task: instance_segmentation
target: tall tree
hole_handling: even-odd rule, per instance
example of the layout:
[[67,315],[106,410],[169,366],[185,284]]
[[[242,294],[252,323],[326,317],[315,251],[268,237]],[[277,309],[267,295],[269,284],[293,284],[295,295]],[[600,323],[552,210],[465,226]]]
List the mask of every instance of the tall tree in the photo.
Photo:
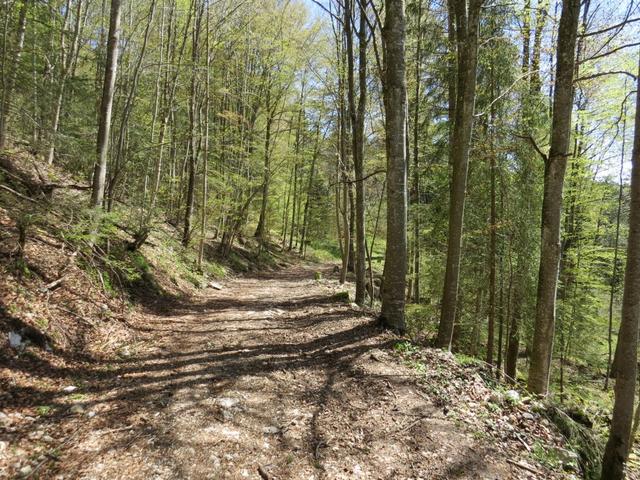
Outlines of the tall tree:
[[355,302],[360,305],[364,305],[365,297],[366,253],[365,224],[364,154],[364,133],[367,90],[367,36],[366,5],[365,1],[359,1],[359,28],[357,33],[359,46],[358,65],[358,100],[356,108],[355,95],[353,37],[351,30],[352,16],[352,9],[351,0],[347,0],[345,4],[345,32],[347,41],[348,71],[348,90],[349,108],[352,130],[353,156],[355,179],[355,265],[356,287]]
[[450,187],[449,228],[445,277],[444,282],[441,313],[437,341],[437,347],[450,350],[456,316],[458,296],[463,224],[469,153],[474,112],[480,11],[484,0],[450,0],[454,6],[448,10],[453,11],[455,20],[454,25],[455,29],[457,69],[455,116],[450,148],[450,163],[452,167],[452,177]]
[[27,19],[27,10],[31,0],[22,0],[19,13],[18,24],[14,49],[12,59],[8,62],[4,62],[10,64],[7,78],[2,81],[4,87],[0,112],[0,149],[5,148],[7,140],[7,130],[11,113],[13,94],[18,73],[20,61],[24,47]]
[[385,115],[387,167],[387,244],[384,269],[384,284],[381,318],[385,326],[401,331],[405,331],[405,298],[407,263],[407,167],[406,136],[407,92],[406,81],[405,48],[406,25],[404,0],[387,0],[385,4],[384,47],[384,81],[383,90]]
[[[636,92],[636,106],[630,194],[629,229],[627,243],[627,255],[622,306],[622,313],[616,353],[619,362],[616,378],[614,407],[609,436],[603,457],[602,480],[621,480],[625,478],[625,466],[633,440],[631,436],[637,375],[637,356],[640,313],[640,95]],[[640,62],[638,70],[640,79]]]
[[185,206],[183,234],[182,237],[182,243],[185,247],[190,243],[192,232],[192,219],[195,206],[196,170],[201,144],[197,124],[199,113],[197,106],[197,102],[199,93],[199,69],[198,69],[201,29],[204,6],[198,5],[197,0],[193,1],[194,15],[194,24],[192,34],[192,68],[190,88],[189,115],[189,137],[190,141],[188,171],[187,190]]
[[74,25],[70,48],[67,52],[66,42],[68,21],[71,10],[71,2],[67,1],[65,8],[65,17],[63,27],[60,36],[60,76],[58,80],[58,88],[57,97],[53,107],[53,114],[51,122],[49,137],[49,148],[47,154],[47,163],[52,164],[54,160],[56,144],[56,138],[58,131],[63,101],[66,89],[66,85],[73,66],[76,62],[79,51],[80,30],[82,19],[83,0],[77,0],[76,7]]
[[542,210],[541,245],[533,345],[528,381],[528,388],[531,392],[543,395],[547,395],[553,345],[556,310],[556,298],[560,256],[560,238],[562,198],[570,138],[573,101],[573,81],[575,66],[577,32],[579,20],[580,0],[564,0],[559,24],[555,88],[554,92],[550,151],[545,158],[544,187]]
[[118,45],[120,33],[121,0],[111,0],[110,19],[107,47],[107,53],[103,86],[102,97],[100,105],[97,141],[97,156],[94,169],[91,202],[92,208],[99,208],[103,204],[106,177],[108,153],[112,111],[118,62]]

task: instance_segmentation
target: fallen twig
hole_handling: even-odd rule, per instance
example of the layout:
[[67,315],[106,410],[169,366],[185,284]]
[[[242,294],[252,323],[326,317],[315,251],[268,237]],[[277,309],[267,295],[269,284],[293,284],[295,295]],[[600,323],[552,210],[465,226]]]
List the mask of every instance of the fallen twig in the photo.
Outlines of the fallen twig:
[[66,274],[65,274],[61,276],[61,277],[54,281],[42,287],[41,291],[46,292],[52,290],[59,286],[59,285],[63,283],[67,276]]
[[20,198],[34,203],[38,203],[37,200],[22,194],[16,191],[5,185],[1,184],[0,183],[0,188],[5,189],[3,190],[7,191]]
[[517,432],[514,432],[514,433],[516,437],[523,445],[528,452],[531,452],[531,448]]
[[539,471],[523,463],[519,462],[509,459],[505,460],[511,464],[527,471],[536,475],[540,475]]
[[262,465],[258,466],[258,472],[260,476],[263,480],[275,480],[275,477],[268,473]]
[[129,425],[129,426],[111,429],[102,431],[97,433],[98,435],[102,435],[124,431],[130,430],[134,428],[134,425]]

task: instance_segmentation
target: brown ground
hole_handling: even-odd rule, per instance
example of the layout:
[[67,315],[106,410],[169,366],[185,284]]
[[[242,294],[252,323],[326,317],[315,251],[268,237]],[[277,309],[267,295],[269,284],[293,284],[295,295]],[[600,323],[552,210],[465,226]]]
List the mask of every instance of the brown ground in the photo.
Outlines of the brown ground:
[[[478,377],[477,386],[466,383],[460,387],[473,402],[463,406],[471,417],[462,419],[447,399],[430,387],[429,376],[440,377],[455,389],[456,381],[441,364],[419,374],[389,348],[399,339],[379,329],[372,317],[349,305],[331,300],[338,288],[336,280],[314,280],[315,266],[295,266],[281,271],[228,281],[220,291],[211,289],[200,298],[148,306],[149,312],[136,328],[141,332],[140,341],[121,353],[119,358],[68,368],[43,365],[42,375],[50,380],[39,392],[14,383],[13,400],[0,416],[0,458],[0,478],[8,478],[20,471],[31,478],[98,479],[485,479],[558,478],[530,459],[521,436],[498,442],[497,438],[522,419],[514,410],[478,423],[468,419],[483,418],[488,391]],[[52,406],[58,414],[34,418],[20,413],[21,408],[33,403]],[[76,392],[66,394],[59,386],[78,385]],[[27,440],[40,447],[24,452]],[[22,364],[18,362],[11,367],[15,375]]]

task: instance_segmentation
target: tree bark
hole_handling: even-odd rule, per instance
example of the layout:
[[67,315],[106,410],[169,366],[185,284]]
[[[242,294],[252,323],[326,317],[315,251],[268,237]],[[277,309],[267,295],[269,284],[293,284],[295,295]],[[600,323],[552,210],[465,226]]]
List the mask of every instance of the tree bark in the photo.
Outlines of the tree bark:
[[118,45],[120,33],[121,0],[111,0],[110,19],[107,47],[107,53],[99,122],[97,140],[97,156],[94,169],[91,202],[91,206],[96,209],[100,208],[103,203],[107,165],[111,120],[113,101],[117,71],[118,57]]
[[450,351],[456,315],[456,308],[458,300],[459,273],[462,247],[462,236],[469,153],[474,111],[479,23],[482,0],[470,0],[467,8],[467,0],[449,0],[454,2],[455,23],[457,50],[457,78],[455,120],[450,151],[450,161],[453,170],[451,183],[450,196],[448,242],[447,255],[441,314],[436,346]]
[[320,125],[319,122],[316,126],[316,139],[311,163],[304,208],[301,237],[301,241],[299,249],[299,253],[305,256],[309,224],[309,211],[315,173],[316,167],[316,162],[320,152]]
[[[65,42],[66,32],[66,24],[61,33],[60,45],[61,49],[61,72],[59,82],[58,92],[51,124],[51,129],[49,139],[50,144],[47,154],[47,163],[51,165],[54,161],[56,144],[56,138],[58,131],[62,107],[67,81],[73,65],[75,64],[79,49],[79,42],[81,21],[81,17],[83,2],[82,0],[78,0],[71,49],[67,55]],[[68,3],[66,9],[71,8]],[[68,16],[68,9],[64,14]]]
[[619,180],[616,215],[616,225],[614,243],[614,253],[609,295],[608,314],[608,326],[607,343],[608,347],[607,364],[607,369],[605,379],[604,390],[608,390],[609,380],[615,372],[613,357],[613,320],[614,300],[615,296],[618,271],[619,245],[622,203],[623,199],[624,187],[623,179],[626,143],[627,108],[625,103],[622,110],[622,119],[623,123],[622,132],[622,140],[619,171],[618,182]]
[[386,0],[385,5],[385,23],[383,32],[385,43],[384,57],[385,61],[384,84],[383,92],[386,126],[387,182],[387,241],[384,270],[384,283],[381,319],[386,327],[401,331],[405,331],[405,296],[407,261],[407,188],[406,180],[407,170],[406,134],[407,94],[405,67],[405,0]]
[[195,14],[194,19],[194,29],[192,35],[192,72],[190,90],[189,119],[190,127],[190,152],[188,166],[188,171],[187,192],[185,200],[185,206],[184,223],[182,239],[182,245],[186,247],[190,244],[192,219],[195,206],[196,169],[200,148],[199,140],[196,133],[197,109],[196,103],[198,93],[197,82],[199,54],[199,44],[202,14],[202,8],[199,9],[197,2],[193,1],[193,6]]
[[573,99],[573,77],[575,65],[577,31],[580,9],[580,0],[565,0],[563,4],[558,36],[558,53],[551,133],[551,142],[549,154],[545,160],[544,189],[542,211],[541,246],[536,309],[532,355],[527,388],[533,393],[547,395],[554,336],[557,286],[560,255],[560,231],[563,185],[566,168],[570,135]]
[[627,255],[620,327],[618,338],[617,353],[620,359],[616,378],[614,407],[609,437],[605,448],[601,479],[622,480],[625,476],[625,466],[632,442],[631,435],[637,374],[637,354],[640,313],[640,95],[636,94],[636,108],[630,194],[629,229],[627,245]]
[[366,7],[360,1],[360,17],[358,34],[359,46],[358,71],[359,88],[357,110],[355,103],[355,92],[353,62],[353,44],[350,23],[347,19],[351,19],[351,2],[348,0],[345,5],[345,30],[347,37],[349,103],[352,131],[353,154],[355,177],[355,269],[356,285],[355,302],[359,305],[364,305],[365,301],[366,268],[365,213],[364,162],[364,129],[367,89],[367,36]]
[[415,80],[415,102],[413,116],[413,173],[412,177],[413,181],[413,282],[412,284],[413,290],[412,294],[414,303],[420,303],[420,206],[420,190],[419,151],[419,124],[421,84],[422,42],[421,22],[422,18],[422,0],[418,0],[417,25]]
[[11,103],[13,96],[13,92],[17,78],[20,61],[24,47],[27,19],[27,10],[31,0],[23,0],[20,10],[19,15],[15,46],[9,74],[5,84],[2,100],[2,105],[0,111],[0,149],[6,148],[7,139],[7,130],[11,113]]

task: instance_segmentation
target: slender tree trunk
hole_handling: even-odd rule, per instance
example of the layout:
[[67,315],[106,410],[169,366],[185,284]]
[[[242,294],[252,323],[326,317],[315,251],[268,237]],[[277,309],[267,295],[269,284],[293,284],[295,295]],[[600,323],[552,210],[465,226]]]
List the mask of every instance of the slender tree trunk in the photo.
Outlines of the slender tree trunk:
[[269,93],[267,93],[268,117],[266,121],[266,126],[264,150],[264,166],[262,190],[262,199],[259,220],[255,233],[255,237],[260,240],[261,243],[267,241],[266,234],[267,209],[268,207],[271,170],[270,160],[271,144],[271,131],[275,113],[269,103]]
[[[636,107],[630,195],[629,230],[627,244],[627,254],[621,320],[617,348],[619,360],[615,389],[615,399],[610,431],[604,454],[601,479],[622,480],[625,475],[625,466],[631,446],[631,434],[637,376],[637,354],[640,313],[640,95],[636,94]],[[640,64],[638,70],[640,76]]]
[[614,254],[609,295],[608,316],[608,328],[607,343],[608,347],[607,368],[605,379],[604,389],[608,391],[609,380],[614,370],[612,363],[613,357],[613,320],[614,300],[615,296],[618,271],[619,240],[620,234],[621,212],[624,188],[623,177],[625,156],[626,138],[626,119],[627,109],[625,103],[622,110],[623,121],[621,155],[618,182],[619,180],[616,216],[616,225],[614,245]]
[[8,78],[4,84],[4,90],[2,98],[2,103],[0,111],[0,149],[6,148],[7,140],[7,130],[10,119],[12,105],[13,93],[17,77],[24,45],[27,21],[27,11],[31,0],[23,0],[20,9],[16,36],[16,40]]
[[195,204],[196,170],[200,148],[200,142],[196,130],[196,125],[198,114],[197,108],[198,86],[198,79],[199,45],[202,15],[202,9],[198,6],[197,2],[193,2],[194,14],[194,29],[192,35],[192,72],[190,90],[189,119],[190,135],[189,134],[190,146],[190,153],[188,165],[188,170],[187,191],[185,199],[185,204],[184,225],[182,239],[183,246],[188,246],[191,240],[192,220]]
[[[356,239],[355,252],[356,256],[355,261],[356,290],[355,301],[358,305],[364,305],[365,301],[366,268],[365,209],[364,168],[364,127],[367,91],[367,34],[366,9],[360,1],[360,18],[358,35],[359,43],[358,75],[359,81],[359,94],[357,111],[355,105],[355,93],[353,65],[353,49],[352,45],[350,27],[345,28],[347,33],[348,55],[350,59],[348,71],[349,77],[349,101],[351,117],[355,179],[355,235]],[[349,6],[349,17],[351,16],[351,10]],[[345,3],[349,5],[350,0]]]
[[464,209],[468,167],[468,161],[474,112],[479,22],[482,0],[471,0],[467,9],[466,0],[450,0],[454,3],[457,49],[457,79],[455,121],[450,155],[452,168],[452,175],[450,195],[449,220],[447,255],[441,314],[437,342],[438,347],[450,350],[455,322],[458,296],[460,261],[461,257]]
[[385,23],[383,32],[385,41],[384,57],[385,61],[385,70],[383,91],[386,127],[387,181],[387,236],[384,272],[384,285],[381,318],[385,326],[400,331],[405,331],[405,297],[407,262],[407,193],[406,176],[407,172],[406,131],[407,97],[405,66],[405,8],[404,0],[386,0],[385,5]]
[[489,245],[489,300],[488,323],[488,333],[486,355],[486,362],[492,366],[494,362],[494,344],[495,330],[496,308],[496,271],[497,249],[497,219],[496,196],[496,173],[497,167],[496,163],[495,136],[494,127],[496,119],[496,111],[494,99],[496,98],[494,67],[493,60],[490,69],[490,84],[492,102],[491,109],[489,130],[490,156],[490,213],[489,228],[490,232]]
[[[78,0],[73,35],[70,52],[67,55],[65,43],[66,31],[61,32],[61,39],[60,43],[61,49],[61,60],[62,70],[60,75],[57,99],[54,106],[54,113],[52,119],[49,142],[50,142],[47,154],[47,163],[51,165],[54,161],[56,144],[56,138],[58,131],[62,107],[68,78],[76,62],[79,51],[80,30],[82,18],[82,14],[83,0]],[[67,10],[71,6],[67,4]]]
[[570,135],[573,100],[573,77],[575,66],[575,54],[580,5],[580,0],[565,0],[563,3],[558,36],[558,53],[551,134],[551,142],[549,154],[545,160],[544,189],[542,212],[541,246],[533,345],[528,382],[529,392],[547,395],[554,336],[557,285],[560,256],[560,229],[563,185],[566,168]]
[[107,53],[102,97],[100,109],[100,116],[97,139],[97,156],[94,170],[92,190],[91,205],[94,209],[101,208],[104,198],[107,164],[112,110],[118,62],[118,45],[120,33],[121,0],[111,0],[110,21],[107,46]]
[[422,18],[422,0],[418,0],[417,23],[416,55],[415,64],[415,102],[413,116],[413,215],[413,290],[412,294],[414,303],[420,303],[420,190],[419,151],[419,125],[421,82],[422,46],[421,20]]
[[204,255],[207,223],[208,193],[208,172],[209,150],[209,130],[210,124],[209,120],[210,100],[210,42],[210,18],[209,3],[207,2],[205,8],[206,21],[205,40],[206,50],[206,71],[204,117],[204,138],[203,161],[202,195],[201,200],[200,240],[197,264],[201,271]]
[[311,196],[312,192],[317,159],[320,151],[320,126],[319,122],[316,126],[316,140],[311,163],[304,210],[302,227],[301,242],[299,250],[299,253],[304,256],[305,252],[305,246],[307,241],[309,221],[309,212]]

